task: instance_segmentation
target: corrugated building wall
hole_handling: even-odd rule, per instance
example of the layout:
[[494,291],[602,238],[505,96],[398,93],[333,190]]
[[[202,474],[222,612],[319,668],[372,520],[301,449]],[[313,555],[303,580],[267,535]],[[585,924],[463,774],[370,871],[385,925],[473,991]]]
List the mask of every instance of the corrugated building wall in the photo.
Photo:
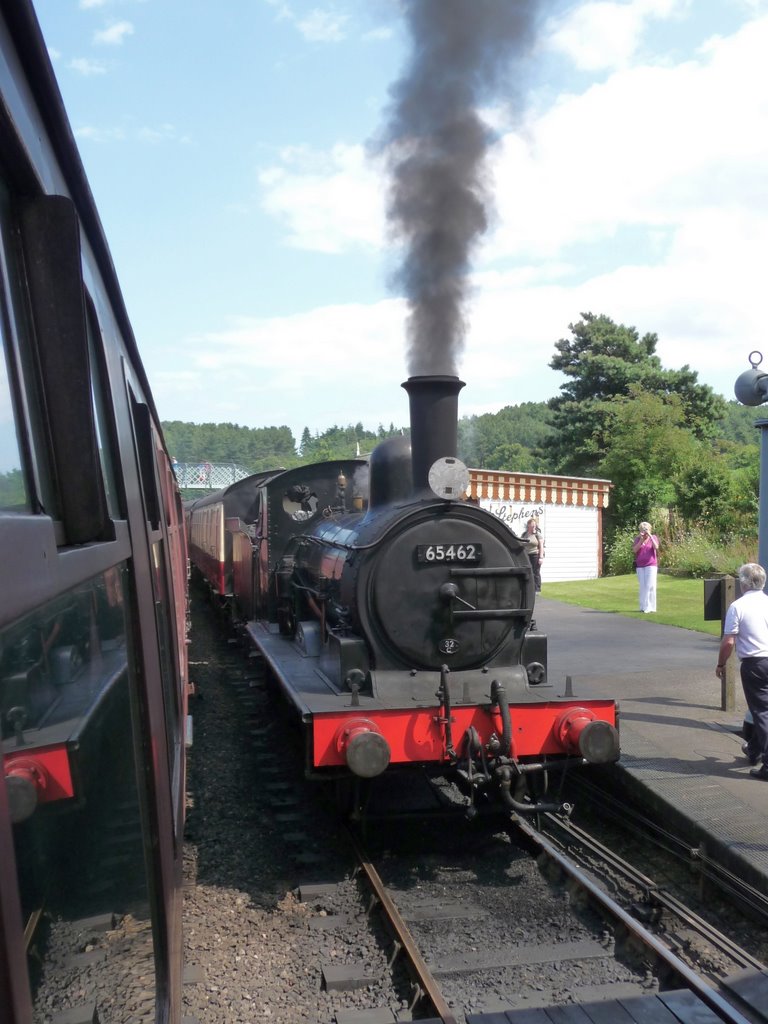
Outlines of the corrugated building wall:
[[516,534],[523,535],[528,518],[535,516],[545,537],[545,557],[542,569],[542,582],[595,578],[602,575],[602,515],[608,504],[612,485],[609,480],[470,469],[470,497],[504,521]]

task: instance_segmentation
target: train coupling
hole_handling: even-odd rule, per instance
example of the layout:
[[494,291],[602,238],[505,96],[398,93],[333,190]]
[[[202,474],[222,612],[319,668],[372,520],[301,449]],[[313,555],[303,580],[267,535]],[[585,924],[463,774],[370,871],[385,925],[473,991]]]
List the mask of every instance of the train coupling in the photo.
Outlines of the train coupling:
[[503,765],[496,769],[496,775],[499,786],[499,790],[502,801],[507,808],[518,814],[554,813],[560,815],[569,816],[573,809],[572,805],[565,801],[541,800],[526,802],[515,799],[512,794],[513,774],[512,766]]

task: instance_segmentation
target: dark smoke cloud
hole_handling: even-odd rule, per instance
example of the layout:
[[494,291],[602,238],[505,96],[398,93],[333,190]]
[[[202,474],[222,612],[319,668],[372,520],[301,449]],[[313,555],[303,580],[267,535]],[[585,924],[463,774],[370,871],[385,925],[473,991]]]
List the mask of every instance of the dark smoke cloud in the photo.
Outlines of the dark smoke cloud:
[[409,374],[456,373],[465,335],[464,305],[468,296],[468,274],[473,247],[488,226],[489,198],[483,163],[493,136],[476,111],[479,104],[494,93],[532,41],[539,4],[536,0],[405,0],[402,5],[413,43],[405,75],[391,88],[392,103],[382,144],[386,147],[390,166],[389,225],[406,250],[402,265],[394,276],[394,284],[403,290],[411,309],[407,323]]

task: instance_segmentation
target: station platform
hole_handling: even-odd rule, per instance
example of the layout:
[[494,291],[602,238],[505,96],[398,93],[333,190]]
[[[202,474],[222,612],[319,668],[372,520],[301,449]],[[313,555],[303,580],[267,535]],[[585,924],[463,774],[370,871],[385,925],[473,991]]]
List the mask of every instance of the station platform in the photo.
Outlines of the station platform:
[[746,708],[737,668],[736,703],[734,711],[721,711],[721,682],[715,675],[719,645],[719,637],[654,623],[652,613],[639,619],[567,605],[538,596],[534,615],[538,629],[548,635],[549,679],[564,693],[566,675],[572,676],[573,694],[593,697],[614,696],[620,703],[621,761],[610,773],[634,802],[664,816],[671,829],[700,851],[704,858],[752,885],[756,892],[768,897],[768,783],[749,776],[750,766],[741,749],[741,729]]

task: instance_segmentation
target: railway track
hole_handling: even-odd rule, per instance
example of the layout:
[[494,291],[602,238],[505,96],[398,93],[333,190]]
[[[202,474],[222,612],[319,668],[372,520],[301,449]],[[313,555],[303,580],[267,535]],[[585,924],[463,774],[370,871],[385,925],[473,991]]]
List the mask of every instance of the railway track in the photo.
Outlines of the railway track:
[[704,918],[682,900],[607,847],[599,840],[571,822],[545,815],[545,833],[559,840],[559,845],[568,851],[570,859],[588,867],[592,856],[614,875],[614,889],[618,879],[623,880],[627,897],[620,903],[641,919],[659,923],[663,930],[668,933],[670,946],[684,950],[696,944],[696,937],[706,948],[718,951],[721,956],[720,968],[761,970],[763,962]]
[[[322,801],[318,785],[306,782],[275,708],[259,659],[244,658],[236,644],[214,646],[202,657],[190,790],[186,932],[188,984],[185,1013],[203,1024],[237,1024],[268,1017],[275,1024],[367,1024],[403,1020],[441,1020],[449,1024],[525,1020],[682,1021],[765,1024],[765,976],[760,961],[728,936],[717,936],[679,897],[560,819],[544,820],[549,835],[505,818],[470,822],[442,817],[369,825],[364,841],[339,826]],[[598,1007],[593,1017],[574,1016],[579,1008]],[[541,1016],[555,1003],[561,1016]]]
[[687,942],[681,943],[676,932],[667,925],[652,930],[625,907],[624,901],[613,896],[588,873],[542,834],[521,820],[515,825],[574,881],[607,914],[637,940],[669,971],[676,975],[697,1000],[712,1011],[715,1019],[735,1024],[768,1021],[768,974],[763,963],[711,925],[674,896],[660,888],[649,878],[614,854],[598,841],[566,822],[557,822],[548,814],[547,821],[589,851],[592,861],[620,873],[627,882],[642,889],[650,905],[665,910],[729,960],[732,972],[717,976],[693,966],[698,956],[689,951]]
[[[414,988],[410,1009],[447,1024],[465,1019],[469,1022],[534,1021],[527,1011],[548,1000],[517,990],[512,1004],[486,1012],[461,1013],[442,980],[454,975],[473,973],[487,976],[488,989],[498,988],[498,972],[523,965],[557,962],[558,970],[596,960],[606,961],[616,953],[616,942],[608,936],[620,928],[634,945],[634,960],[648,965],[641,982],[619,981],[600,985],[599,999],[583,1001],[584,1017],[549,1015],[540,1007],[541,1021],[558,1020],[642,1021],[687,1020],[748,1024],[768,1021],[768,979],[762,963],[683,904],[585,832],[548,815],[547,827],[566,837],[569,846],[579,845],[581,859],[589,855],[590,873],[542,833],[524,821],[516,821],[512,827],[570,880],[569,901],[577,905],[581,894],[600,910],[607,928],[600,937],[534,945],[527,944],[501,949],[497,946],[436,959],[426,938],[417,939],[405,919],[446,923],[472,917],[472,909],[466,901],[420,899],[418,908],[402,891],[388,888],[358,838],[352,835],[350,840],[379,912],[386,918],[393,940],[392,960],[399,955],[407,961]],[[695,932],[701,943],[718,950],[731,969],[718,974],[693,966],[696,958],[689,941],[681,942],[679,930],[667,924],[651,929],[625,908],[629,899],[637,910],[633,889],[643,892],[647,901]],[[609,871],[611,879],[621,876],[627,887],[621,898],[611,895],[594,877],[595,870]],[[390,1020],[384,1008],[373,1008],[367,1020]],[[488,915],[483,915],[485,932],[494,931]],[[664,1016],[669,1011],[683,1016]],[[598,1016],[590,1016],[590,1006]]]
[[615,822],[625,836],[633,836],[644,851],[656,849],[683,865],[702,891],[709,887],[723,894],[727,900],[743,908],[762,928],[768,928],[768,893],[760,890],[722,864],[719,860],[711,856],[701,844],[693,844],[677,834],[664,824],[657,821],[597,786],[585,777],[570,780],[569,797],[575,801],[578,808],[599,817],[601,821]]

